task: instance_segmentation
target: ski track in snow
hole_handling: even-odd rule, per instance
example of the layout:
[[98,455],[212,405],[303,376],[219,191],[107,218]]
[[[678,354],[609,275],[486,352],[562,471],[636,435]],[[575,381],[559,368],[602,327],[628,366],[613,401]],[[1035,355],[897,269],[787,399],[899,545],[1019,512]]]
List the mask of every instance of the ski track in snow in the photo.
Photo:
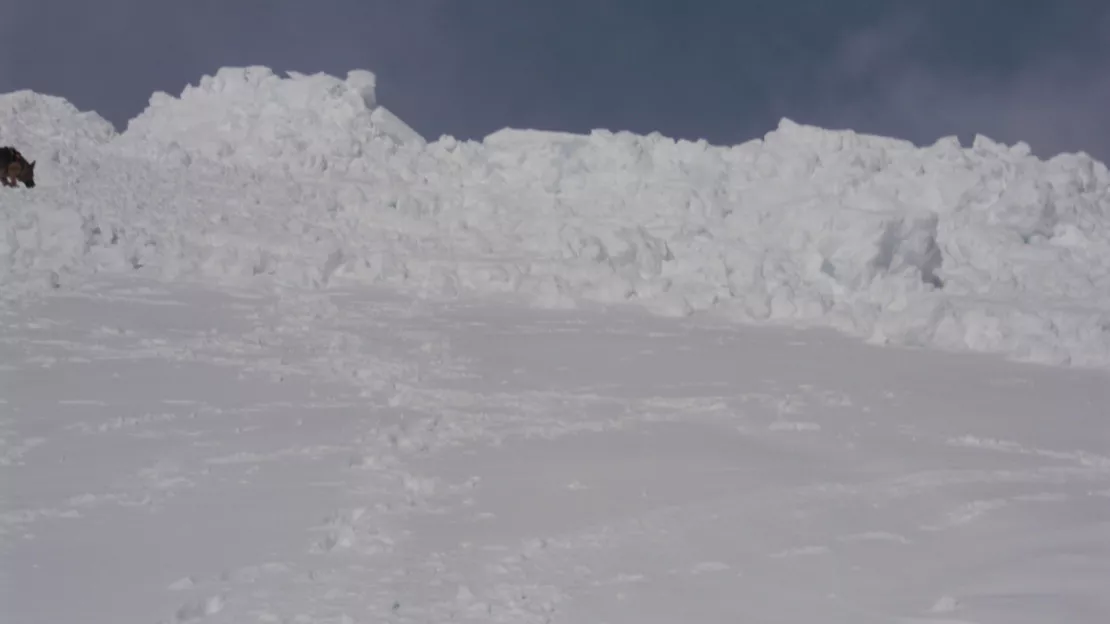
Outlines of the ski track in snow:
[[224,291],[110,278],[3,310],[0,451],[7,484],[0,520],[0,545],[10,572],[3,585],[13,621],[210,622],[543,622],[806,621],[849,622],[1038,621],[1038,608],[1075,622],[1100,621],[1110,607],[1101,590],[1110,579],[1110,467],[1103,421],[1110,394],[1101,378],[973,357],[872,348],[820,331],[743,331],[704,321],[677,321],[615,311],[542,312],[473,302],[411,301],[383,291],[294,292]]

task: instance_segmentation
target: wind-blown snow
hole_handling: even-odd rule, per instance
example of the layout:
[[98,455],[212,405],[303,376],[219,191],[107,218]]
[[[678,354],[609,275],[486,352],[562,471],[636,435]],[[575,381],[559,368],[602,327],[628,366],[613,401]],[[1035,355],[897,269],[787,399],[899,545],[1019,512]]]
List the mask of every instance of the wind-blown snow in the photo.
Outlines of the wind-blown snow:
[[1022,144],[1010,147],[979,137],[969,149],[948,138],[920,148],[904,141],[783,122],[763,138],[732,147],[600,131],[585,136],[505,129],[475,143],[444,137],[429,144],[377,102],[370,72],[351,72],[345,80],[323,75],[279,77],[267,68],[225,68],[174,98],[162,93],[119,135],[105,121],[58,98],[23,91],[0,96],[0,137],[39,161],[40,187],[0,194],[0,288],[10,297],[45,288],[64,288],[92,272],[139,272],[167,279],[259,280],[323,288],[335,281],[394,285],[424,296],[495,293],[523,296],[541,306],[572,306],[581,301],[632,303],[666,314],[711,312],[744,321],[830,326],[875,342],[998,353],[1014,359],[1061,365],[1110,366],[1110,172],[1084,153],[1039,160]]

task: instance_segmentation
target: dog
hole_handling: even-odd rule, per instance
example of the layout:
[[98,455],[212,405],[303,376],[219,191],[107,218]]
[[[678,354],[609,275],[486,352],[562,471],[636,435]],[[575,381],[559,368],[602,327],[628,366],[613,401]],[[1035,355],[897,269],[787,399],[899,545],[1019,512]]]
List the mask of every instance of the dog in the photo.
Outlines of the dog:
[[17,187],[20,181],[28,188],[35,188],[34,173],[35,161],[28,162],[18,150],[10,146],[0,147],[0,182],[6,187]]

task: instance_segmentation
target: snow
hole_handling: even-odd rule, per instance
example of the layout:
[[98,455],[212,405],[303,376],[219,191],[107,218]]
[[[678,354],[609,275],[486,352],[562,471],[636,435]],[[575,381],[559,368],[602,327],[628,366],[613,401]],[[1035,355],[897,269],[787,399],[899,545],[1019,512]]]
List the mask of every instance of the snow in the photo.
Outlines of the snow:
[[38,161],[38,187],[0,192],[0,570],[0,599],[7,617],[19,622],[557,622],[792,621],[805,622],[1104,622],[1110,610],[1103,588],[1110,582],[1110,439],[1106,429],[1110,392],[1110,172],[1084,153],[1037,160],[1025,146],[943,139],[931,146],[783,122],[761,139],[730,147],[600,130],[584,135],[505,129],[478,141],[426,140],[378,102],[372,72],[280,76],[265,67],[223,68],[175,97],[159,92],[123,132],[58,97],[24,91],[0,95],[0,140]]
[[[324,75],[280,77],[267,68],[226,68],[186,88],[179,99],[160,92],[118,137],[95,114],[78,112],[62,100],[26,92],[2,96],[0,130],[42,161],[43,193],[12,193],[3,217],[8,243],[2,283],[25,283],[37,267],[65,276],[112,270],[221,279],[263,274],[294,283],[324,287],[334,278],[458,294],[515,294],[542,306],[571,307],[586,301],[638,305],[670,316],[709,313],[747,322],[832,327],[877,343],[987,352],[1044,364],[1095,367],[1110,365],[1110,175],[1104,165],[1080,153],[1039,160],[1022,144],[1008,148],[980,136],[969,149],[948,138],[922,149],[903,141],[783,123],[763,139],[732,147],[600,131],[583,136],[506,129],[475,143],[446,137],[429,144],[376,101],[373,74],[355,70],[344,80]],[[102,241],[109,228],[117,243]]]
[[167,284],[132,276],[105,276],[5,310],[0,326],[3,401],[0,405],[0,458],[5,486],[0,513],[0,602],[12,622],[229,622],[609,622],[614,624],[692,622],[966,623],[1105,622],[1110,610],[1110,440],[1105,422],[1110,392],[1104,373],[1014,364],[991,358],[868,346],[825,330],[747,329],[699,318],[671,319],[619,310],[530,310],[497,302],[425,302],[363,287],[320,292]]
[[189,154],[257,168],[291,168],[300,172],[316,172],[334,165],[349,171],[355,162],[364,166],[362,174],[384,158],[383,144],[424,146],[422,137],[382,107],[376,106],[375,75],[365,71],[351,71],[345,81],[323,74],[308,76],[294,73],[286,80],[264,67],[224,69],[213,76],[205,76],[196,87],[188,86],[178,99],[162,92],[152,95],[148,109],[130,122],[121,142],[157,155],[180,148]]

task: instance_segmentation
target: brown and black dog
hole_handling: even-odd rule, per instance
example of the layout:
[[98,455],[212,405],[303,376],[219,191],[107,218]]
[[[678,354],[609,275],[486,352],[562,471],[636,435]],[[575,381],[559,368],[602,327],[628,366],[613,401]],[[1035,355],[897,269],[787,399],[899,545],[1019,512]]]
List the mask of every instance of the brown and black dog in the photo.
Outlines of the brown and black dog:
[[12,147],[0,147],[0,182],[6,187],[16,187],[20,181],[28,188],[35,188],[34,173],[35,161],[28,162],[19,151]]

